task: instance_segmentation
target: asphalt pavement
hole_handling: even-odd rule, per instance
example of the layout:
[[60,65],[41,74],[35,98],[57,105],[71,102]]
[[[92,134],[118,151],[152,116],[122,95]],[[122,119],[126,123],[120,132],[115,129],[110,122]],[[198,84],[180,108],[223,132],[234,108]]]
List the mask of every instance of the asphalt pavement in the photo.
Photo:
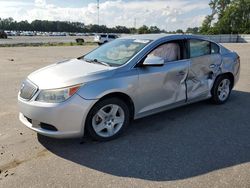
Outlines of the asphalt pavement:
[[241,74],[239,82],[232,92],[230,99],[225,105],[213,105],[206,101],[189,105],[134,121],[123,136],[110,142],[95,142],[88,139],[54,139],[38,135],[24,126],[18,119],[17,94],[21,81],[31,72],[46,65],[62,60],[80,56],[95,47],[93,46],[51,47],[30,47],[0,48],[0,133],[0,187],[6,188],[21,187],[136,187],[233,187],[250,187],[250,55],[250,44],[224,44],[229,48],[238,52],[241,57]]

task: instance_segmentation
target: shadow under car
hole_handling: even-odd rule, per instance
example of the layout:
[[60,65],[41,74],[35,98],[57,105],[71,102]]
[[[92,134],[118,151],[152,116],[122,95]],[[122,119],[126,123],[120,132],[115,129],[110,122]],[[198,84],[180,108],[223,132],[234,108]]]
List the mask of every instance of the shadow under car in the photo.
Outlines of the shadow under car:
[[250,161],[250,93],[239,91],[232,91],[232,95],[226,104],[222,105],[212,105],[205,101],[189,105],[134,121],[124,135],[115,140],[107,142],[99,142],[87,141],[80,145],[80,139],[54,139],[38,135],[38,139],[41,144],[50,151],[59,156],[66,159],[92,169],[117,176],[124,177],[129,177],[157,181],[166,181],[184,179],[200,175],[228,167],[248,162]]

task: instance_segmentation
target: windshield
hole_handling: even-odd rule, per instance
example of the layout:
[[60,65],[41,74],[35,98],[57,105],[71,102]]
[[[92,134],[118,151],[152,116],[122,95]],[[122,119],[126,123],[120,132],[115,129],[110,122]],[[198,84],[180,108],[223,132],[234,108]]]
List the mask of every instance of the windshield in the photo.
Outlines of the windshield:
[[146,40],[126,39],[117,39],[99,47],[83,57],[84,60],[90,62],[101,62],[109,65],[110,66],[120,66],[124,64],[129,60],[138,52],[150,42],[150,40]]

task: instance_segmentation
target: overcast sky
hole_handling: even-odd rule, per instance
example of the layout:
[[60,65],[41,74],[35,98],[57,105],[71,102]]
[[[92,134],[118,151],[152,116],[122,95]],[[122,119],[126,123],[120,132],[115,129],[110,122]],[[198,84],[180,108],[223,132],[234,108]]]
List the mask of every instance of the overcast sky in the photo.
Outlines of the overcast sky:
[[[110,27],[118,25],[121,25],[129,27],[133,27],[136,19],[136,26],[138,27],[144,24],[149,26],[154,25],[158,26],[159,28],[168,30],[185,29],[188,27],[192,27],[199,26],[206,15],[210,13],[210,10],[208,4],[209,0],[132,0],[100,0],[100,23]],[[28,20],[29,22],[36,19],[45,20],[76,21],[82,22],[86,24],[97,24],[97,7],[96,0],[39,0],[0,0],[0,18],[14,17],[13,18],[18,21],[23,20]]]

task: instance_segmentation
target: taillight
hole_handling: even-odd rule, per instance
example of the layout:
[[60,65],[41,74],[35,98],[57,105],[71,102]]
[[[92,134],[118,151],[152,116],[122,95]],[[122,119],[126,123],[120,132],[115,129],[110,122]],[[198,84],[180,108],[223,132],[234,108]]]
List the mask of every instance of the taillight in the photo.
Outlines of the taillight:
[[237,62],[240,63],[240,56],[237,57]]

